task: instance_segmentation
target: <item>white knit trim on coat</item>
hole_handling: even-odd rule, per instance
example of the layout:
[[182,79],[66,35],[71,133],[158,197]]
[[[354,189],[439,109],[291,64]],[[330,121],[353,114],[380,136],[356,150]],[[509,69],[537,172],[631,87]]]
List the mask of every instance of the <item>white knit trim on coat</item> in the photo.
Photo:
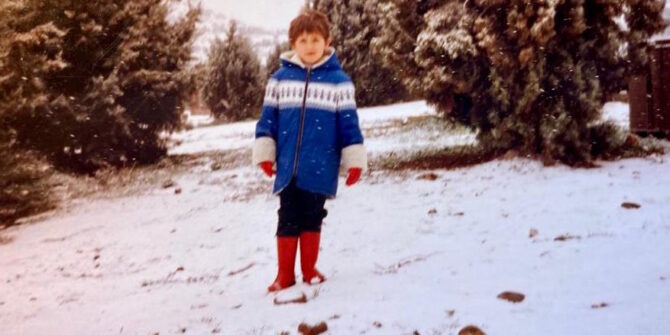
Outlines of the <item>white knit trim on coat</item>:
[[270,107],[283,109],[290,108],[301,107],[304,101],[307,108],[311,108],[320,109],[333,112],[356,109],[355,94],[355,88],[352,82],[345,82],[337,84],[322,82],[314,82],[309,84],[307,88],[307,99],[304,98],[305,90],[305,81],[287,80],[278,81],[273,79],[268,82],[265,94],[263,105]]
[[354,144],[346,147],[342,149],[342,156],[340,169],[340,173],[346,174],[350,168],[361,168],[365,172],[368,167],[367,153],[365,148],[363,144]]
[[275,162],[276,158],[276,144],[275,140],[267,136],[263,136],[255,139],[252,151],[252,164],[255,166],[262,162],[267,161]]

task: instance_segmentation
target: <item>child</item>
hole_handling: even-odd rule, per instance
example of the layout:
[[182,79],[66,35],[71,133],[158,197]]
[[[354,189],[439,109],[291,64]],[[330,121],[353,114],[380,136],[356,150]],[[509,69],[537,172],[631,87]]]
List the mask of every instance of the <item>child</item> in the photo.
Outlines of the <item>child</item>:
[[323,282],[325,278],[315,267],[318,255],[322,220],[328,214],[324,208],[325,200],[336,195],[339,171],[348,172],[347,187],[356,183],[367,166],[367,157],[358,120],[352,81],[339,64],[334,49],[330,47],[329,21],[323,13],[308,9],[292,21],[289,30],[291,50],[281,55],[281,68],[271,76],[267,85],[261,116],[256,127],[252,161],[270,177],[276,172],[274,192],[280,196],[277,233],[278,275],[267,291],[273,292],[295,285],[294,263],[299,242],[302,275],[303,282],[310,284]]

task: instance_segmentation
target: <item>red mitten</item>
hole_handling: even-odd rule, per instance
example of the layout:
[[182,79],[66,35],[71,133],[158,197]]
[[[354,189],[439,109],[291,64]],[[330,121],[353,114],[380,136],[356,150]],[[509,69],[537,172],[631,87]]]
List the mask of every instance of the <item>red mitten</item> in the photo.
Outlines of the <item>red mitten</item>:
[[266,161],[259,163],[259,165],[263,171],[268,177],[272,177],[274,175],[273,166],[273,162],[269,161]]
[[360,168],[350,168],[348,171],[348,176],[345,182],[346,186],[350,186],[354,184],[359,180],[362,173],[362,169]]

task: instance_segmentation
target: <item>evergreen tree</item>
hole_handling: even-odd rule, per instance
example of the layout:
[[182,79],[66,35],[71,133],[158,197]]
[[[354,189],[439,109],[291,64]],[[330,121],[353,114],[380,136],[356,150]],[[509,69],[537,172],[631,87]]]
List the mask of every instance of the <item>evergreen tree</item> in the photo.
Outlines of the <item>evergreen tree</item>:
[[452,0],[384,0],[383,34],[373,42],[376,50],[383,54],[386,65],[393,66],[411,91],[423,97],[454,118],[478,129],[480,144],[493,149],[518,149],[527,154],[539,154],[548,162],[558,159],[569,164],[589,162],[598,149],[608,146],[592,144],[594,134],[603,134],[591,128],[599,118],[604,98],[624,86],[628,73],[644,68],[648,61],[644,47],[645,40],[665,26],[661,16],[664,0],[476,0],[472,1]]
[[[192,113],[200,112],[202,107],[203,88],[205,83],[205,79],[207,74],[207,64],[203,62],[200,62],[189,65],[188,70],[188,86],[186,91],[189,98],[188,103]],[[185,114],[182,116],[186,119],[187,115]]]
[[409,98],[407,91],[402,83],[389,68],[383,66],[381,56],[373,52],[370,46],[371,40],[383,30],[379,23],[384,14],[379,8],[377,1],[363,0],[314,0],[313,8],[321,11],[327,15],[332,25],[332,43],[336,50],[343,68],[352,78],[356,87],[357,104],[361,106],[369,106],[385,104],[401,101]]
[[264,70],[266,79],[267,78],[279,69],[281,64],[280,57],[283,52],[290,50],[290,46],[288,42],[283,42],[276,45],[272,53],[269,54],[266,61]]
[[204,88],[204,99],[215,117],[229,121],[241,120],[246,118],[255,117],[259,112],[264,91],[260,64],[248,38],[238,33],[236,24],[233,20],[230,25],[225,42],[216,38],[209,51],[208,73]]
[[[45,186],[44,169],[45,164],[39,161],[33,156],[19,151],[14,148],[15,140],[15,132],[8,127],[4,117],[7,113],[6,102],[9,98],[7,87],[10,78],[5,74],[0,73],[0,202],[0,226],[5,226],[13,224],[20,217],[38,213],[52,208],[52,198],[49,188]],[[0,3],[0,69],[5,66],[7,59],[10,30],[7,23],[9,16],[7,15],[14,6],[13,2]]]
[[6,139],[1,139],[0,144],[0,186],[0,226],[6,226],[11,225],[19,218],[39,213],[54,208],[54,200],[47,181],[48,164],[40,160],[34,155],[12,148]]
[[200,9],[193,8],[181,19],[173,23],[168,21],[169,3],[161,0],[97,0],[91,1],[27,0],[15,3],[8,14],[8,26],[13,35],[8,42],[6,61],[0,65],[0,83],[8,93],[0,103],[5,124],[16,132],[17,144],[23,148],[38,150],[59,167],[66,167],[83,172],[91,172],[106,165],[123,166],[129,164],[153,162],[166,152],[165,133],[180,127],[180,116],[185,87],[188,80],[184,70],[190,58],[191,43]]

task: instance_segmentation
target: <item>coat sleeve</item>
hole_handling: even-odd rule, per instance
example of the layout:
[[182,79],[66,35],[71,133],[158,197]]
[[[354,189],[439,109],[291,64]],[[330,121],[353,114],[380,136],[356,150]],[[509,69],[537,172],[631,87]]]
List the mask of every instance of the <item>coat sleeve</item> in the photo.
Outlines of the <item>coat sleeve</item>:
[[355,87],[351,81],[347,81],[337,86],[336,93],[336,102],[337,106],[336,110],[338,131],[342,152],[342,157],[340,171],[345,172],[352,168],[360,168],[365,171],[368,165],[366,150],[363,143],[364,142],[356,109],[355,94]]
[[262,162],[267,161],[275,162],[276,158],[276,143],[278,127],[278,108],[279,110],[277,89],[278,81],[272,77],[268,83],[266,88],[261,115],[256,125],[255,135],[255,139],[252,151],[252,163],[256,165]]

